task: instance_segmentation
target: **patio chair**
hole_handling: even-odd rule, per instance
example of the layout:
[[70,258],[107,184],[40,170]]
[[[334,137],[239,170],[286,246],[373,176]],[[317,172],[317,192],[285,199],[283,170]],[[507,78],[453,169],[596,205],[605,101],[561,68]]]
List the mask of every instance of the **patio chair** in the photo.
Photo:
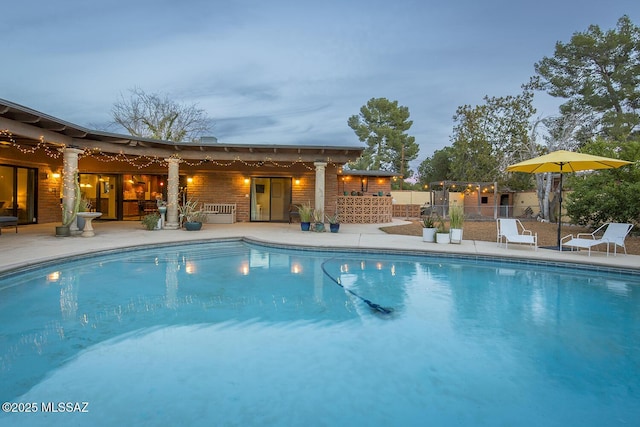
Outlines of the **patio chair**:
[[[619,246],[623,248],[626,256],[625,238],[634,226],[628,223],[606,223],[591,233],[579,233],[574,238],[572,234],[561,238],[561,246],[570,247],[572,251],[575,249],[588,249],[588,255],[590,256],[591,248],[605,243],[607,247],[607,257],[609,254],[609,247],[612,243],[614,247],[614,256],[617,255],[617,247]],[[598,233],[605,229],[601,237],[598,237]],[[564,241],[565,239],[570,239],[565,244]]]
[[537,251],[537,233],[533,234],[530,230],[525,229],[523,225],[518,219],[508,218],[499,218],[497,221],[497,242],[499,246],[504,240],[506,249],[508,249],[508,243],[517,243],[533,245],[535,250]]

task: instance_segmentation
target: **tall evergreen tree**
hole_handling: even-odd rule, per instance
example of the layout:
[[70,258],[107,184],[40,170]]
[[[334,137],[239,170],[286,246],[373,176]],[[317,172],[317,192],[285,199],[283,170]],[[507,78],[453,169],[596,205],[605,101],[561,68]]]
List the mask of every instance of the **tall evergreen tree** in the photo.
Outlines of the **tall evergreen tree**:
[[414,123],[409,119],[410,115],[407,107],[399,106],[397,101],[390,101],[385,98],[372,98],[360,110],[360,114],[351,116],[348,120],[348,125],[354,130],[360,141],[367,145],[361,157],[350,166],[354,168],[366,170],[382,170],[400,173],[406,178],[411,177],[413,173],[409,167],[409,162],[417,158],[419,148],[414,136],[410,136],[406,133]]
[[[547,91],[550,95],[566,99],[561,108],[562,118],[548,127],[551,139],[558,140],[568,137],[586,152],[633,161],[639,160],[638,141],[640,134],[640,28],[632,24],[628,16],[623,16],[618,21],[615,29],[604,32],[596,25],[591,25],[586,32],[576,32],[568,43],[557,42],[553,58],[545,57],[534,66],[538,75],[538,87]],[[567,212],[575,223],[596,225],[607,221],[638,222],[638,205],[639,175],[635,166],[571,177],[569,183],[575,191],[568,197]],[[580,120],[576,126],[575,117]]]
[[593,111],[595,123],[586,123],[586,125],[599,131],[601,135],[611,139],[623,141],[639,130],[640,122],[640,28],[632,24],[630,18],[625,15],[618,20],[616,29],[604,32],[596,25],[591,25],[586,32],[576,32],[568,43],[556,42],[554,57],[545,57],[535,65],[535,69],[540,78],[540,87],[552,96],[568,99],[561,107],[561,113],[578,112],[585,115]]

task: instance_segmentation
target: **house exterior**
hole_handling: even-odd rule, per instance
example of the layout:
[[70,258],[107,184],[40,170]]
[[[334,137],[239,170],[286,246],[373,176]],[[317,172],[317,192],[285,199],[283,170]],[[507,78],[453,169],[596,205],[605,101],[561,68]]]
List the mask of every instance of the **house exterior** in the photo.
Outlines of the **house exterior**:
[[359,158],[364,148],[357,146],[251,145],[208,143],[177,143],[90,130],[0,98],[0,215],[17,216],[20,224],[61,222],[62,211],[75,203],[75,179],[79,180],[81,195],[107,220],[138,220],[161,199],[167,203],[167,228],[178,227],[178,204],[189,197],[203,203],[236,204],[236,221],[288,221],[290,207],[294,204],[308,203],[329,213],[335,212],[339,193],[339,172],[344,164]]
[[400,178],[400,174],[386,171],[351,170],[338,170],[338,185],[337,210],[340,215],[340,221],[344,223],[388,223],[392,221],[395,206],[391,194],[391,180]]

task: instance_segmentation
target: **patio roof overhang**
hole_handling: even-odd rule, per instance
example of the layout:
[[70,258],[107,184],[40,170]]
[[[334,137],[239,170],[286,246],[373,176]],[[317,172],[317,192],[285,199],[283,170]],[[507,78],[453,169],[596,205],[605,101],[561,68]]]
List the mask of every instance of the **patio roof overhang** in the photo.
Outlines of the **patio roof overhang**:
[[342,170],[338,171],[338,175],[346,176],[377,177],[387,177],[391,178],[396,177],[400,177],[403,176],[399,173],[390,171],[374,170]]
[[22,145],[33,145],[43,142],[52,146],[76,147],[82,149],[90,149],[102,152],[135,156],[176,157],[191,160],[209,159],[222,161],[229,160],[259,161],[274,160],[282,162],[306,162],[325,161],[341,164],[357,159],[363,151],[364,147],[348,146],[275,145],[206,143],[179,143],[92,130],[79,126],[0,98],[0,131],[8,131],[15,142]]

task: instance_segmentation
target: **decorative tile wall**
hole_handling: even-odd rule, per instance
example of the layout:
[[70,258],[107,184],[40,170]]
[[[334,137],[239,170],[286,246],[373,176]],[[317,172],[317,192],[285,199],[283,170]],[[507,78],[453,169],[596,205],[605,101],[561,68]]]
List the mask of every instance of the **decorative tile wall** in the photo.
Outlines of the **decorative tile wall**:
[[391,197],[365,196],[339,196],[337,199],[337,209],[342,223],[366,224],[373,223],[388,223],[392,221],[392,212],[393,206]]

